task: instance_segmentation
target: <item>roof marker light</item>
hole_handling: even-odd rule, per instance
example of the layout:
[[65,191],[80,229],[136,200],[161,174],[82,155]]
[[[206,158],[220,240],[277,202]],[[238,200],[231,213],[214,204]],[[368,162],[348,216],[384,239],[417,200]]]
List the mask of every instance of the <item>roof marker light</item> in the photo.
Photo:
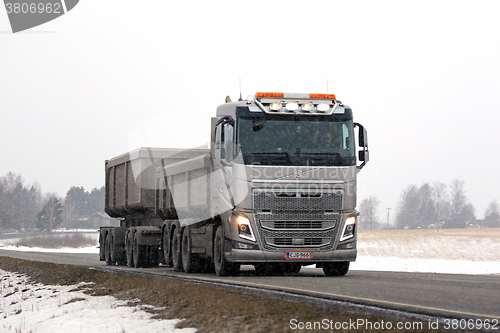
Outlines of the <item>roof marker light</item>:
[[283,107],[281,103],[271,103],[269,107],[270,109],[270,110],[274,111],[278,111],[282,110]]
[[310,94],[310,98],[315,99],[336,99],[336,95],[334,94]]
[[280,93],[264,92],[257,92],[255,95],[256,98],[266,97],[271,98],[282,98],[284,97],[284,93]]
[[314,107],[314,105],[309,103],[305,104],[303,104],[302,107],[302,111],[312,111]]
[[288,93],[266,92],[257,92],[255,95],[256,98],[279,98],[302,99],[336,99],[336,95],[334,94],[316,94],[294,93]]
[[318,104],[317,106],[317,110],[321,112],[326,112],[330,110],[330,106],[327,104]]
[[299,107],[297,103],[287,103],[285,107],[287,111],[294,111],[298,110]]

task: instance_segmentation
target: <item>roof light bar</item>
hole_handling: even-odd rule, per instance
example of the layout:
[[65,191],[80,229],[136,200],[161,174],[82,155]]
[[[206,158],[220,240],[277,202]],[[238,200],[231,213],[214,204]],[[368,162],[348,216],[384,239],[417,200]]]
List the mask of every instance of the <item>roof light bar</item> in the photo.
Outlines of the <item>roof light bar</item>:
[[256,98],[264,97],[273,98],[282,98],[284,97],[284,93],[280,93],[264,92],[257,92],[255,95]]
[[336,99],[336,95],[334,94],[316,94],[294,93],[287,93],[265,92],[257,92],[255,95],[256,98],[281,98],[304,99]]

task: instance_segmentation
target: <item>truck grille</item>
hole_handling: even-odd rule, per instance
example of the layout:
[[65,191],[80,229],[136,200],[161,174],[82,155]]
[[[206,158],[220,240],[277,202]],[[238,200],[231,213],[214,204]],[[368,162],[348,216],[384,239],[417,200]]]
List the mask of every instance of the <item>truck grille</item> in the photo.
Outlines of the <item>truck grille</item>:
[[343,190],[324,190],[320,191],[292,190],[254,189],[252,193],[257,233],[265,250],[272,251],[278,251],[288,247],[298,248],[306,248],[316,251],[331,251],[335,244],[341,219],[341,212],[343,201]]
[[343,205],[343,190],[314,190],[282,189],[253,189],[253,208],[257,210],[282,210],[286,211],[291,210],[341,210]]

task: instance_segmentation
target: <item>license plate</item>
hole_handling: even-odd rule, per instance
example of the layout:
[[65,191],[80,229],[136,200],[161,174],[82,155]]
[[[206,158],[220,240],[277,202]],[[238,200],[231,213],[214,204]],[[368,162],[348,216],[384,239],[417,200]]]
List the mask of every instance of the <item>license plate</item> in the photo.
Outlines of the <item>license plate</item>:
[[286,251],[285,255],[285,259],[288,260],[307,260],[311,259],[311,251]]

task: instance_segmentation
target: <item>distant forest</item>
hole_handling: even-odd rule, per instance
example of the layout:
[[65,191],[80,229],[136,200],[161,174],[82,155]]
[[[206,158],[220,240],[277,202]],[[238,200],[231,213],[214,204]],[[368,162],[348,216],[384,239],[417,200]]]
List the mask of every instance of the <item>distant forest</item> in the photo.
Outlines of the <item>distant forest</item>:
[[[82,187],[71,186],[64,199],[53,193],[42,193],[39,183],[26,184],[21,175],[10,172],[0,178],[0,232],[44,230],[49,231],[59,228],[76,229],[98,228],[104,225],[110,225],[112,220],[104,211],[104,204],[105,192],[104,187],[91,189],[90,193]],[[449,185],[439,182],[425,183],[420,186],[410,185],[402,191],[398,206],[393,210],[387,210],[387,215],[378,213],[384,210],[376,196],[371,196],[361,201],[358,207],[360,214],[358,228],[365,229],[399,228],[403,229],[432,228],[498,227],[500,227],[500,207],[496,200],[491,201],[486,211],[483,219],[477,219],[474,207],[469,201],[465,193],[465,181],[454,179]],[[389,214],[392,214],[394,223],[389,224]]]
[[[397,228],[405,229],[428,228],[454,228],[477,227],[500,227],[500,207],[496,200],[492,200],[487,208],[483,219],[477,219],[475,209],[466,195],[464,180],[454,179],[449,185],[439,182],[425,183],[420,186],[410,185],[402,191],[398,205],[395,210],[391,212],[391,208],[387,208],[386,217],[379,215],[380,203],[376,196],[371,196],[363,200],[359,205],[360,215],[360,229],[374,229]],[[391,213],[395,214],[395,223],[390,224],[389,217]]]
[[82,187],[70,187],[64,199],[53,193],[42,193],[41,187],[38,183],[26,184],[21,175],[10,172],[0,178],[0,232],[27,231],[39,230],[44,231],[49,231],[59,228],[66,228],[70,229],[79,228],[97,228],[110,223],[110,219],[104,212],[104,200],[105,194],[104,187],[92,189],[89,193]]

